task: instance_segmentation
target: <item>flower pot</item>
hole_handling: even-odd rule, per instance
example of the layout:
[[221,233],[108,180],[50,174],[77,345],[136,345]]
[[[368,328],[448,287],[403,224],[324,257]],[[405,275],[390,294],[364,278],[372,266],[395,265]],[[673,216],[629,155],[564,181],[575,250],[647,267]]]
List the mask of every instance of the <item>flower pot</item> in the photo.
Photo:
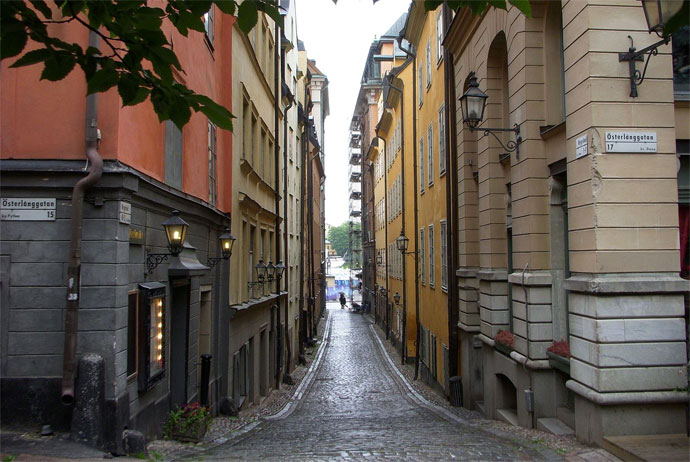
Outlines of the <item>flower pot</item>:
[[565,357],[560,356],[550,351],[546,351],[549,359],[549,363],[551,367],[560,371],[564,373],[569,376],[570,374],[570,359]]
[[507,345],[503,344],[499,342],[495,342],[494,345],[495,349],[500,352],[510,357],[510,353],[515,350],[511,347]]
[[174,426],[171,433],[172,438],[178,441],[185,442],[192,442],[197,443],[201,441],[205,434],[207,430],[207,426],[206,422],[197,422],[199,423],[193,424],[186,428],[182,428],[182,425]]

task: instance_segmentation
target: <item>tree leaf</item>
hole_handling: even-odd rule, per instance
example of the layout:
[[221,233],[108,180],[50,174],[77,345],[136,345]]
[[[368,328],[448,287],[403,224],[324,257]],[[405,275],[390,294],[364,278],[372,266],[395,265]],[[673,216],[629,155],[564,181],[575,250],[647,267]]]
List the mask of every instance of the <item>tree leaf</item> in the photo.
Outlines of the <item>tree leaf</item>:
[[27,43],[28,35],[23,23],[14,17],[9,15],[9,12],[3,12],[3,17],[0,26],[1,33],[0,44],[0,60],[18,55],[23,50]]
[[123,106],[131,105],[131,103],[136,97],[138,93],[139,88],[139,81],[132,75],[127,73],[123,73],[117,83],[118,88],[118,92],[122,100]]
[[225,14],[234,15],[236,10],[237,5],[235,0],[214,0],[215,5]]
[[115,69],[100,69],[94,73],[92,77],[87,82],[87,94],[91,94],[106,91],[114,86],[118,84],[119,74]]
[[432,11],[436,10],[437,7],[443,4],[443,0],[424,0],[424,5],[425,11]]
[[47,59],[52,55],[51,51],[46,48],[42,48],[27,52],[27,53],[10,66],[12,68],[16,68],[20,67],[34,64],[45,61]]
[[187,124],[190,119],[191,115],[191,111],[189,105],[185,99],[181,97],[177,97],[170,106],[168,114],[170,119],[176,124],[178,128],[182,129],[185,124]]
[[253,1],[245,1],[239,5],[237,19],[238,25],[242,31],[247,35],[256,24],[257,24],[258,18],[257,4]]
[[52,19],[52,11],[48,5],[46,4],[44,0],[30,0],[30,1],[34,8],[42,13],[44,17],[48,19]]
[[226,108],[208,99],[208,104],[203,104],[199,110],[207,116],[209,120],[219,127],[229,131],[233,131],[232,114]]
[[[517,8],[524,14],[528,17],[531,17],[531,8],[530,1],[528,0],[509,0],[510,4],[511,4]],[[686,3],[688,2],[683,2]]]
[[50,57],[44,61],[45,65],[41,75],[41,80],[58,81],[66,77],[72,70],[76,64],[76,60],[74,56],[67,52],[53,52]]

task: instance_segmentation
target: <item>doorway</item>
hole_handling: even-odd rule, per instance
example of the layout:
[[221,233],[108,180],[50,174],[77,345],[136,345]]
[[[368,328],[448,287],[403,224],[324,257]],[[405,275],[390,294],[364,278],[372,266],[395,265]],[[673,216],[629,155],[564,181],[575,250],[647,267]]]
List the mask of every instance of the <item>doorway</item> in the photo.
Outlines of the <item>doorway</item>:
[[172,280],[171,288],[170,343],[170,393],[171,407],[184,405],[187,401],[188,354],[188,343],[190,285],[189,279]]

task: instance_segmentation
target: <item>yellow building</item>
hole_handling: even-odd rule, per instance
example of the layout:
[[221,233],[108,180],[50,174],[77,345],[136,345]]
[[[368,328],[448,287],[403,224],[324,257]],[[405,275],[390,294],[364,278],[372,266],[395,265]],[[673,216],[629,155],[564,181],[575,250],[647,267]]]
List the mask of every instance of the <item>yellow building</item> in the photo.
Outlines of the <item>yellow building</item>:
[[[448,277],[446,176],[448,169],[446,165],[446,150],[444,66],[442,42],[443,30],[442,8],[426,12],[423,2],[412,2],[403,34],[415,56],[415,70],[411,79],[405,81],[406,85],[414,87],[414,122],[412,127],[413,135],[409,152],[416,155],[416,175],[417,187],[406,188],[406,194],[417,194],[417,203],[411,210],[416,211],[416,236],[418,247],[419,271],[417,275],[419,312],[419,370],[423,379],[431,385],[443,388],[447,393],[449,389],[449,376],[457,370],[457,327],[449,328]],[[453,345],[449,339],[452,334]]]

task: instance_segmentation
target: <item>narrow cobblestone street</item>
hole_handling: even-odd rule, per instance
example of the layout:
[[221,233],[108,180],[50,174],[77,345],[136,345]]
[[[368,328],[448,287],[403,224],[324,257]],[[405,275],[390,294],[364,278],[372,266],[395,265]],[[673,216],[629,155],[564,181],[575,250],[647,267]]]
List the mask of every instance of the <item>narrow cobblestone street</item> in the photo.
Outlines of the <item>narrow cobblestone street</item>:
[[306,378],[303,389],[296,394],[302,398],[271,420],[265,420],[245,434],[194,457],[195,460],[414,460],[541,460],[545,456],[515,442],[442,418],[416,399],[390,365],[372,331],[370,318],[330,305],[325,334],[325,344],[315,366],[315,374]]

